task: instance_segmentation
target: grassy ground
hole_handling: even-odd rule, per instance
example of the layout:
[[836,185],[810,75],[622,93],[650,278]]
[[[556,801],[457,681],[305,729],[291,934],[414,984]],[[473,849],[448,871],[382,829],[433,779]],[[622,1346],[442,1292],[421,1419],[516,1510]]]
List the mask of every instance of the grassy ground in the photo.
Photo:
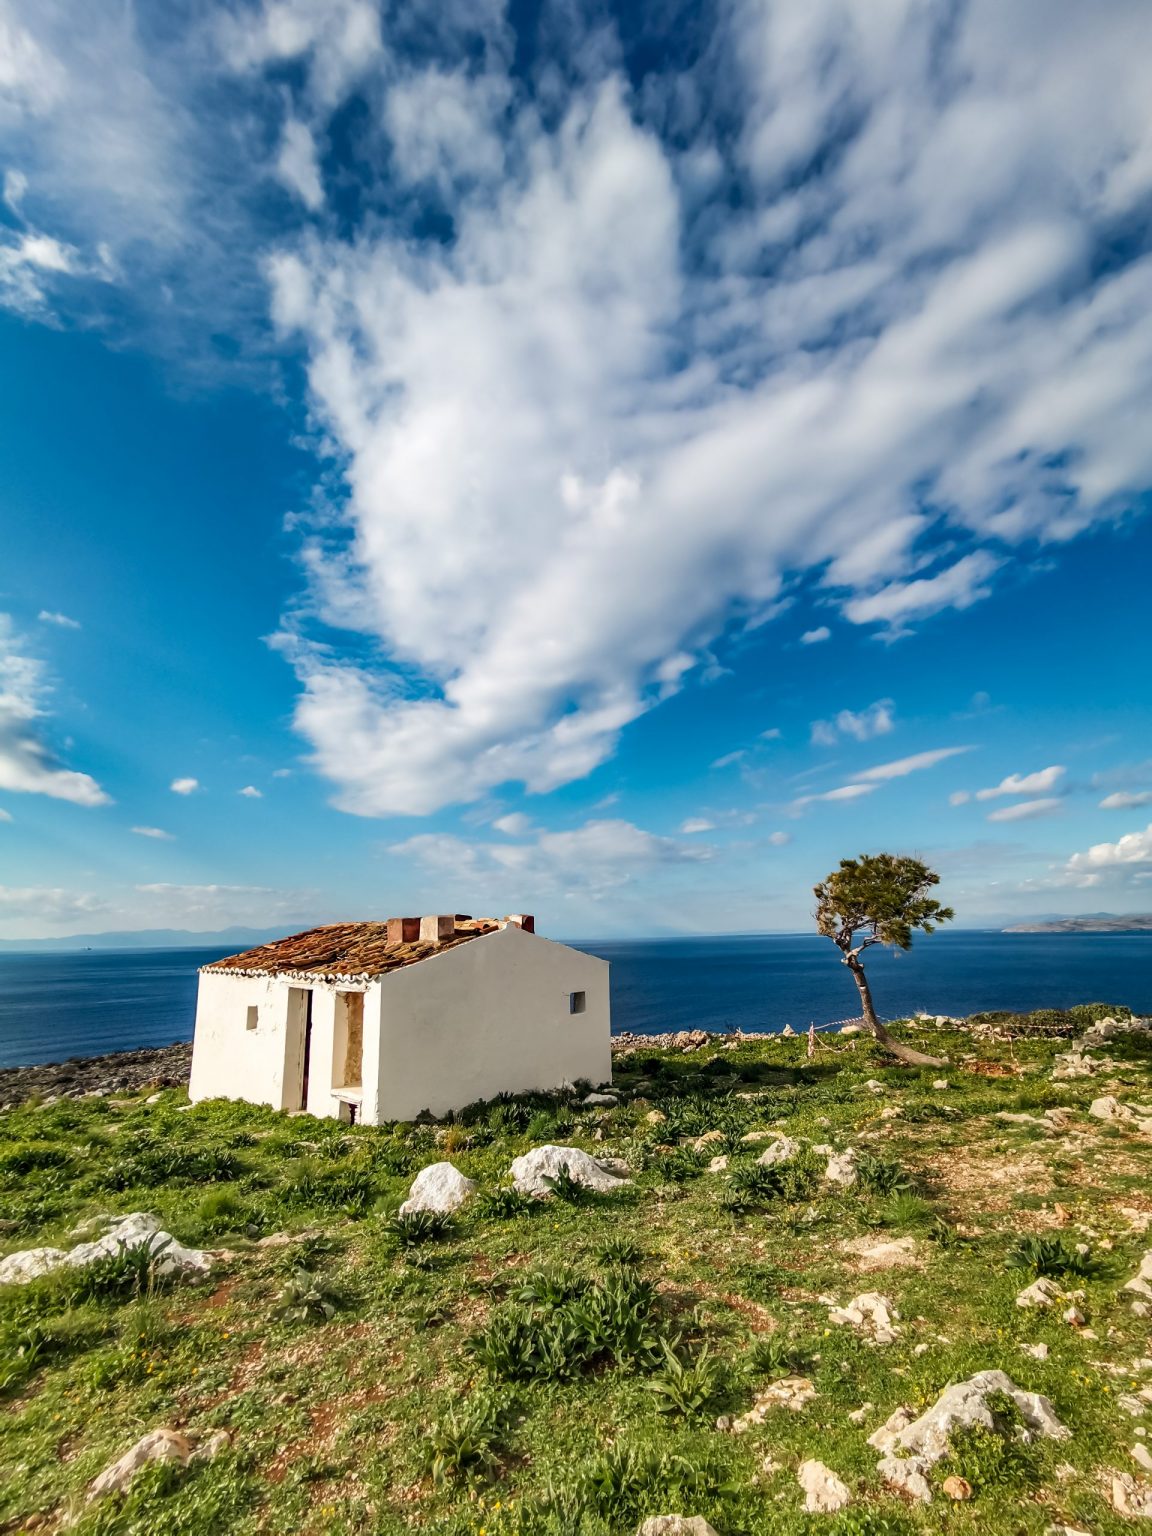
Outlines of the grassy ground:
[[[1105,1047],[1119,1066],[1088,1081],[1052,1082],[1051,1057],[1066,1041],[987,1043],[933,1029],[927,1041],[950,1057],[947,1090],[931,1087],[939,1073],[886,1066],[865,1040],[823,1040],[810,1063],[801,1038],[677,1056],[655,1050],[617,1063],[622,1105],[606,1112],[544,1097],[479,1107],[449,1126],[346,1127],[218,1101],[187,1110],[184,1094],[29,1105],[0,1116],[0,1207],[4,1250],[57,1243],[86,1215],[153,1210],[182,1243],[226,1250],[207,1283],[159,1290],[127,1265],[84,1283],[51,1278],[0,1291],[0,1531],[52,1530],[77,1511],[78,1533],[441,1533],[445,1536],[599,1536],[633,1531],[644,1514],[703,1513],[723,1535],[1037,1532],[1062,1521],[1105,1536],[1130,1528],[1107,1504],[1105,1473],[1126,1469],[1141,1425],[1117,1400],[1151,1382],[1149,1326],[1120,1289],[1152,1242],[1152,1143],[1086,1116],[1095,1095],[1152,1099],[1151,1037],[1126,1035]],[[948,1383],[993,1366],[1049,1397],[1072,1438],[1026,1445],[969,1435],[933,1475],[966,1477],[973,1499],[914,1507],[881,1485],[866,1438],[900,1403],[923,1409]],[[626,1159],[636,1182],[616,1196],[524,1204],[500,1193],[511,1157],[548,1140]],[[142,1434],[157,1426],[228,1429],[231,1448],[201,1466],[146,1469],[128,1499],[79,1508],[86,1484]],[[1052,1234],[1057,1267],[1088,1242],[1091,1272],[1060,1282],[1081,1289],[1092,1336],[1013,1302],[1034,1272],[1011,1266],[1022,1237]],[[448,1157],[483,1190],[441,1234],[399,1230],[391,1218],[419,1167]],[[807,1156],[774,1182],[745,1172],[759,1151],[740,1137],[767,1128],[865,1153],[857,1186],[830,1188]],[[870,1289],[892,1297],[902,1317],[897,1342],[880,1348],[828,1320],[829,1305]],[[719,1429],[779,1376],[808,1375],[818,1394],[800,1413],[778,1408],[743,1436]],[[853,1490],[852,1506],[836,1516],[805,1516],[794,1469],[806,1456],[823,1459]],[[913,1266],[862,1274],[852,1240],[913,1238]],[[1075,1111],[1059,1134],[994,1118],[1054,1106]],[[261,1249],[258,1238],[280,1231],[297,1240]],[[720,1133],[701,1153],[684,1142],[707,1131]],[[709,1158],[728,1152],[729,1172],[707,1173]],[[1044,1361],[1022,1352],[1023,1342],[1050,1345]]]

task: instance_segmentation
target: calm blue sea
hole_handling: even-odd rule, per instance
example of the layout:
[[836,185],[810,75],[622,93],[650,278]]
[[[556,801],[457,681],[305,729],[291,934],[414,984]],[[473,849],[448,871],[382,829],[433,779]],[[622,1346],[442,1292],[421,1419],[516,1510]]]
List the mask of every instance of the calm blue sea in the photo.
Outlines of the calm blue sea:
[[[789,1023],[799,1029],[856,1015],[858,995],[831,944],[815,936],[776,935],[614,942],[579,946],[611,961],[614,1029],[653,1033],[682,1028],[777,1030]],[[50,1061],[190,1039],[193,1025],[197,967],[220,956],[223,951],[183,949],[109,952],[0,954],[0,1067]],[[1027,1009],[1086,1001],[1125,1003],[1140,1013],[1152,1014],[1152,935],[1020,935],[971,931],[934,934],[905,955],[872,950],[869,968],[878,1009],[889,1018],[919,1010],[960,1015],[995,1008]]]

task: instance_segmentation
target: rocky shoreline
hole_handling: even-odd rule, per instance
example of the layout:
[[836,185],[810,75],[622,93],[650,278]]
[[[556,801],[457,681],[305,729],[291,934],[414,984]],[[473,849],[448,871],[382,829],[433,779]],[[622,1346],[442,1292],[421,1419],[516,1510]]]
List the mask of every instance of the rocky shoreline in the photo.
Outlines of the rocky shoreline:
[[192,1042],[179,1042],[165,1047],[147,1048],[63,1061],[0,1069],[0,1111],[32,1098],[49,1100],[136,1091],[145,1088],[159,1089],[186,1086],[189,1077],[192,1053]]

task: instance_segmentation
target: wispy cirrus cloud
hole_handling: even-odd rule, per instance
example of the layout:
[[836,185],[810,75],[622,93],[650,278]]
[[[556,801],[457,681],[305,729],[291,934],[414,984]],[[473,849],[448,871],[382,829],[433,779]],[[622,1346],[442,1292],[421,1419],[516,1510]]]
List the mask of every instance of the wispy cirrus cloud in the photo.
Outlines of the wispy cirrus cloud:
[[977,790],[974,797],[977,801],[986,801],[1007,796],[1032,795],[1054,789],[1067,771],[1060,765],[1053,765],[1044,769],[1023,775],[1011,773],[996,785]]
[[841,710],[831,719],[812,722],[810,735],[812,744],[834,746],[842,737],[862,742],[890,733],[894,727],[894,708],[892,700],[879,700],[858,712],[847,709]]
[[1099,803],[1099,808],[1109,810],[1127,810],[1152,804],[1152,790],[1140,791],[1116,791],[1104,797]]
[[958,746],[926,751],[912,755],[862,771],[856,776],[863,781],[885,781],[906,776],[912,773],[926,770],[954,757],[973,750],[971,746]]
[[1035,819],[1051,815],[1062,807],[1063,801],[1058,797],[1043,797],[1023,801],[997,808],[989,813],[986,818],[990,823],[1004,823]]

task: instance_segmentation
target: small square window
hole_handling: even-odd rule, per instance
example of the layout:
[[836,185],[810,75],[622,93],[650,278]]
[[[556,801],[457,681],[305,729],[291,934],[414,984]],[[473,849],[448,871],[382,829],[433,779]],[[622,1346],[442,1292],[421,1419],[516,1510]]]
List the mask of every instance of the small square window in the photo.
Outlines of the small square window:
[[247,1007],[246,1016],[246,1029],[249,1031],[255,1031],[258,1026],[259,1011],[257,1005],[251,1005]]
[[586,1011],[586,993],[583,991],[577,991],[569,994],[569,1008],[571,1014],[579,1014]]

